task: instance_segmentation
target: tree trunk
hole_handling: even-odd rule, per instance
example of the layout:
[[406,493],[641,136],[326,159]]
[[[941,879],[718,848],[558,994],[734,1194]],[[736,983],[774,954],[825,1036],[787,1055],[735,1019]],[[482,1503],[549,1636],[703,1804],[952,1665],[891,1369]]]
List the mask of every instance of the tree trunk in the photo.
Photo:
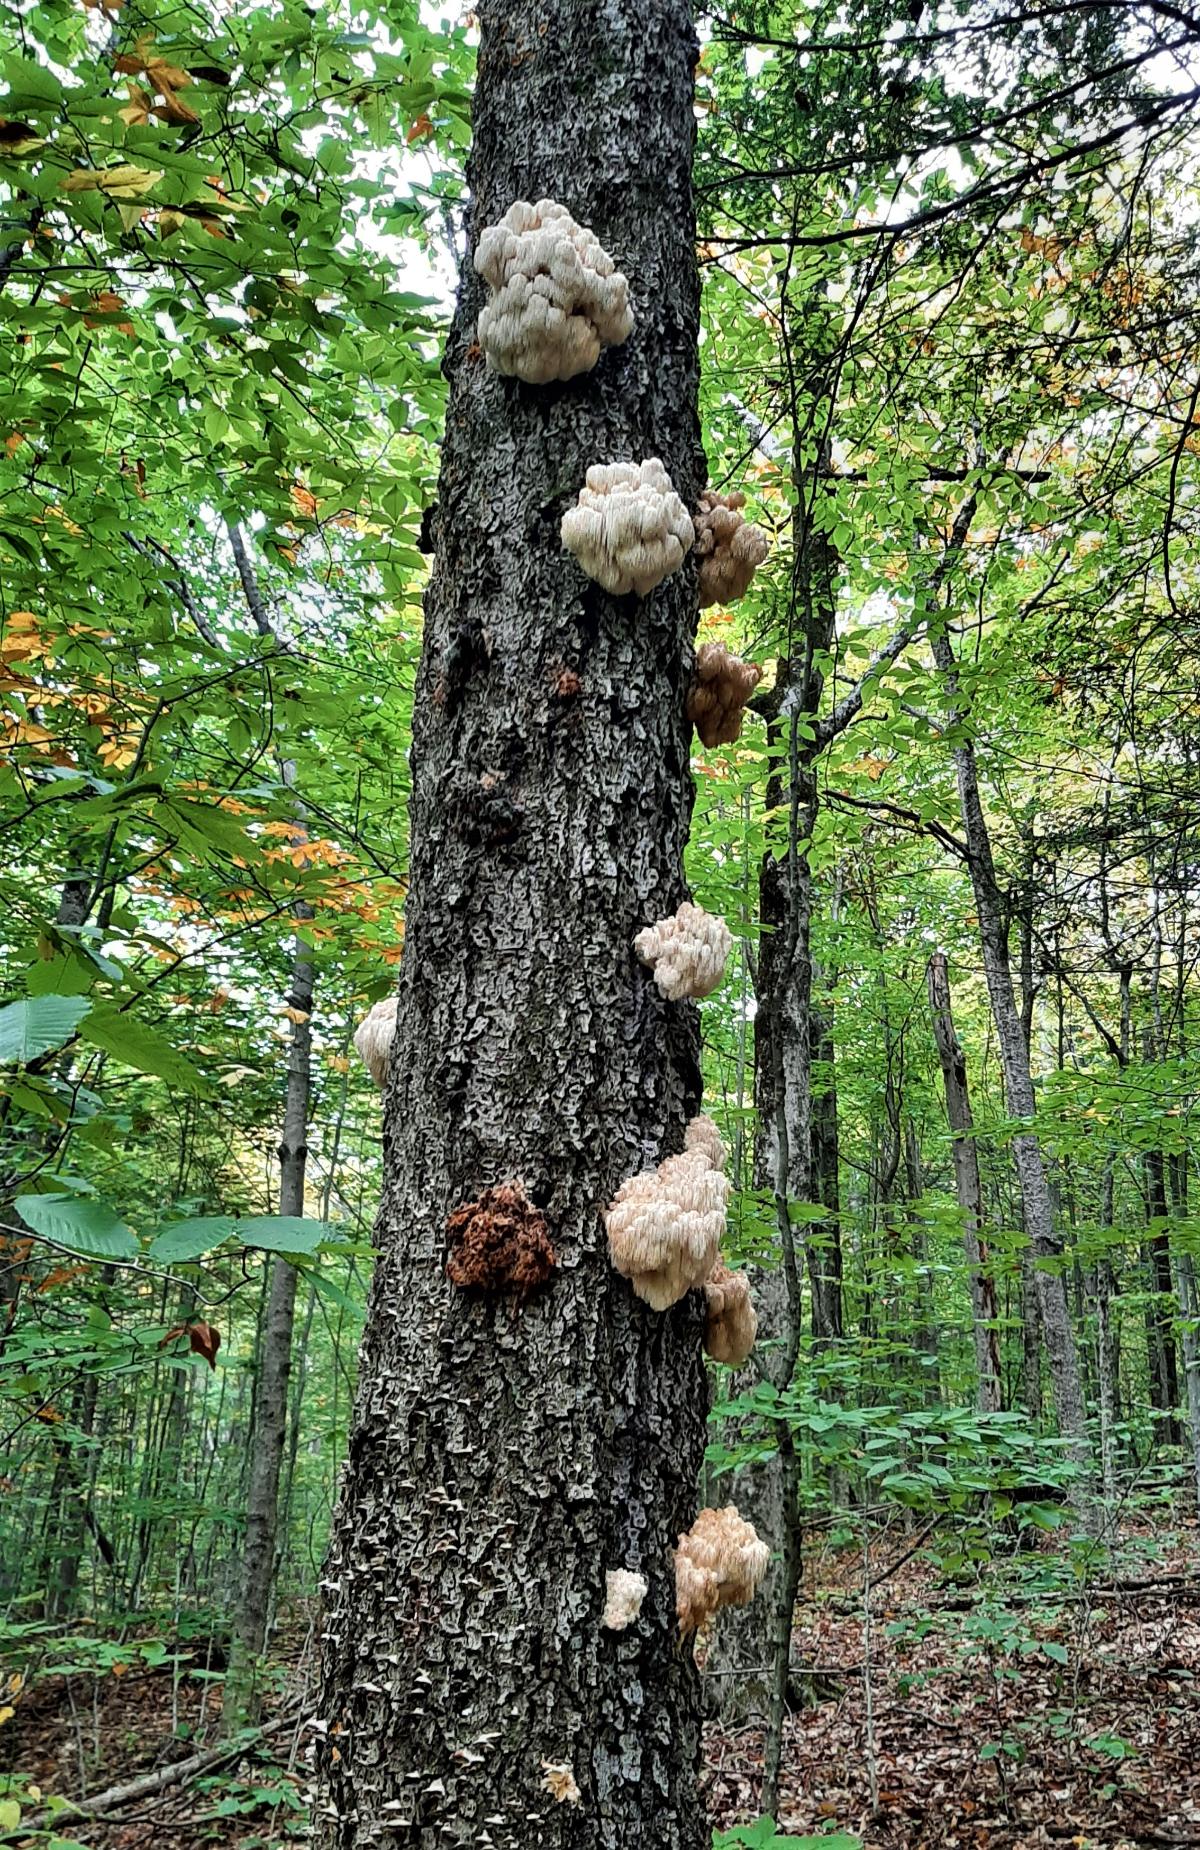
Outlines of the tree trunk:
[[927,1405],[940,1405],[942,1401],[940,1358],[934,1273],[929,1264],[928,1241],[919,1206],[923,1191],[919,1137],[914,1119],[907,1113],[904,1117],[904,1193],[915,1279],[916,1296],[910,1310],[914,1346],[923,1358],[920,1390]]
[[934,1035],[942,1071],[948,1120],[952,1135],[956,1194],[962,1215],[977,1371],[977,1402],[982,1412],[1000,1411],[1002,1404],[1002,1380],[999,1344],[999,1313],[983,1230],[985,1223],[983,1196],[964,1054],[954,1029],[946,956],[939,951],[928,961],[927,980]]
[[1151,1297],[1146,1314],[1148,1361],[1151,1405],[1161,1416],[1155,1427],[1157,1440],[1169,1445],[1179,1445],[1181,1437],[1178,1415],[1180,1392],[1173,1324],[1175,1305],[1169,1238],[1166,1228],[1168,1213],[1165,1158],[1161,1151],[1151,1151],[1144,1158],[1147,1219],[1153,1224],[1145,1245]]
[[[979,788],[974,744],[968,740],[953,751],[988,991],[1000,1054],[1008,1114],[1030,1126],[1013,1134],[1012,1143],[1036,1284],[1038,1308],[1060,1431],[1067,1440],[1081,1479],[1080,1499],[1086,1500],[1091,1461],[1077,1354],[1061,1269],[1062,1249],[1054,1219],[1052,1199],[1040,1143],[1032,1125],[1036,1109],[1028,1046],[1013,987],[1005,909],[996,876],[990,837]],[[952,647],[944,626],[930,633],[935,662],[946,677],[947,692],[953,708],[965,720],[968,710],[961,694]]]
[[[241,1565],[240,1600],[222,1703],[222,1724],[226,1729],[257,1720],[260,1704],[258,1669],[265,1642],[275,1575],[280,1473],[287,1422],[297,1276],[296,1267],[281,1257],[272,1262],[266,1313],[262,1324],[246,1506],[246,1533]],[[315,975],[311,954],[302,937],[297,936],[288,1001],[292,1014],[283,1130],[280,1145],[280,1215],[303,1217],[311,1079],[311,1020]],[[294,908],[299,925],[312,918],[311,908],[301,903]],[[300,823],[293,840],[304,839]],[[290,766],[285,766],[285,781],[291,783]]]
[[[495,0],[482,11],[468,247],[517,200],[553,196],[595,232],[629,278],[638,322],[631,339],[570,385],[530,388],[489,372],[472,343],[483,292],[467,260],[446,362],[451,387],[414,723],[410,888],[384,1123],[384,1193],[349,1455],[326,1575],[319,1842],[339,1850],[479,1844],[549,1850],[698,1850],[707,1837],[697,1792],[699,1678],[676,1626],[673,1546],[694,1517],[707,1402],[699,1293],[659,1315],[610,1266],[600,1216],[623,1179],[681,1147],[685,1122],[700,1105],[698,1016],[691,1005],[666,1002],[630,950],[635,931],[679,905],[691,798],[686,697],[697,603],[692,560],[647,599],[606,596],[559,546],[559,523],[592,463],[659,456],[690,506],[703,481],[697,412],[698,294],[691,185],[695,35],[682,0]],[[547,1218],[558,1266],[533,1297],[457,1290],[446,1278],[446,1217],[490,1186],[518,1179]],[[650,1585],[640,1616],[621,1634],[601,1628],[607,1569],[640,1571]],[[546,1787],[546,1764],[570,1767],[579,1803]]]

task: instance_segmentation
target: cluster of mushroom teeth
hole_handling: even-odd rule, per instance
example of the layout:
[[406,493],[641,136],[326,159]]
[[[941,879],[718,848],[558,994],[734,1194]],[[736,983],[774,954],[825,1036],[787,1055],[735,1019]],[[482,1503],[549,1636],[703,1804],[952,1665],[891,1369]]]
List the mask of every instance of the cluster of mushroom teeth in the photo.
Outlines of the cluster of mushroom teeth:
[[[562,203],[546,197],[534,203],[519,199],[480,235],[473,266],[490,290],[476,324],[476,348],[493,371],[537,386],[570,381],[596,367],[604,350],[625,343],[635,326],[628,279],[590,227],[579,224]],[[593,464],[576,503],[562,519],[562,541],[587,574],[612,594],[645,596],[676,569],[694,545],[699,559],[699,605],[741,597],[768,550],[767,536],[743,517],[744,495],[704,491],[694,517],[688,513],[660,459],[650,458]]]

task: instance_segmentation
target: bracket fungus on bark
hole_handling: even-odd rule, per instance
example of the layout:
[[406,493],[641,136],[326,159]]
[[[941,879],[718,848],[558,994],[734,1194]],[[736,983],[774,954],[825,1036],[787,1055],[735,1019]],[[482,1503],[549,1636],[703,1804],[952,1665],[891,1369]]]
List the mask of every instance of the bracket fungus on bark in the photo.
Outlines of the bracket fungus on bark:
[[576,505],[564,514],[561,525],[562,544],[574,555],[586,574],[615,596],[633,591],[644,597],[680,566],[695,537],[691,520],[662,462],[652,457],[639,463],[624,462],[590,465]]
[[704,1349],[713,1360],[736,1367],[743,1365],[753,1350],[757,1331],[757,1316],[752,1303],[749,1281],[745,1273],[730,1271],[720,1259],[704,1283],[707,1306]]
[[624,1631],[638,1616],[648,1590],[648,1584],[644,1576],[631,1570],[615,1569],[606,1572],[606,1602],[602,1618],[602,1626],[613,1631]]
[[603,346],[623,343],[634,327],[627,280],[589,228],[578,225],[565,206],[545,197],[534,204],[518,199],[499,222],[481,233],[473,265],[494,292],[478,317],[477,340],[491,368],[535,385],[568,380],[595,367]]
[[683,902],[673,916],[641,929],[632,942],[639,960],[653,969],[654,979],[661,993],[670,1001],[709,996],[721,982],[733,938],[724,921],[690,902]]
[[478,1199],[453,1211],[446,1222],[452,1250],[446,1268],[450,1282],[461,1289],[491,1292],[515,1291],[523,1298],[546,1281],[557,1262],[543,1214],[530,1202],[520,1180],[485,1188]]
[[621,1187],[604,1215],[612,1266],[631,1281],[634,1293],[659,1312],[668,1309],[710,1276],[718,1260],[720,1241],[725,1223],[730,1184],[712,1157],[712,1137],[721,1142],[708,1119],[691,1121],[709,1127],[684,1152],[628,1179]]
[[709,489],[701,494],[699,508],[694,518],[695,543],[699,562],[699,602],[701,608],[717,603],[729,604],[740,598],[748,588],[759,565],[765,560],[770,548],[768,537],[760,527],[746,522],[740,511],[746,498],[738,491],[725,496]]
[[720,1509],[702,1508],[691,1529],[680,1535],[675,1555],[677,1616],[682,1634],[694,1631],[723,1607],[748,1605],[761,1584],[769,1564],[770,1551],[751,1525],[740,1517],[734,1505]]
[[361,1022],[354,1035],[354,1044],[372,1079],[381,1090],[386,1084],[390,1051],[395,1032],[397,1003],[396,996],[391,996],[375,1004]]
[[710,748],[736,741],[740,735],[745,708],[761,678],[761,668],[734,655],[721,643],[710,642],[701,645],[697,652],[693,679],[688,694],[687,712],[703,745]]

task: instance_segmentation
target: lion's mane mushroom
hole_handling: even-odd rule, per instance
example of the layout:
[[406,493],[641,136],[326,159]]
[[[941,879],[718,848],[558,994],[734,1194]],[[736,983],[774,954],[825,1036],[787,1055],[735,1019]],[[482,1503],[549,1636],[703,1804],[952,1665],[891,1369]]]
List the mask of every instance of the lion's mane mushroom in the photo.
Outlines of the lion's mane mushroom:
[[692,522],[661,461],[652,457],[640,463],[595,464],[589,467],[577,504],[563,516],[561,527],[562,544],[575,556],[586,574],[616,596],[633,591],[643,597],[679,567],[693,542]]
[[740,511],[746,499],[739,491],[725,496],[707,489],[701,495],[699,508],[694,518],[695,543],[699,562],[699,601],[701,608],[720,602],[726,604],[735,601],[745,593],[757,569],[769,552],[769,541],[763,529],[746,522]]
[[604,1216],[613,1268],[630,1280],[635,1294],[657,1311],[666,1310],[711,1275],[719,1254],[730,1184],[712,1157],[712,1139],[717,1135],[709,1120],[700,1120],[709,1130],[684,1152],[632,1177],[621,1186]]
[[748,1278],[744,1272],[732,1272],[719,1259],[704,1284],[707,1306],[704,1346],[706,1353],[716,1361],[738,1367],[746,1361],[754,1346],[757,1330],[757,1316],[752,1303]]
[[726,1149],[716,1124],[702,1112],[691,1119],[685,1128],[684,1153],[702,1154],[712,1168],[723,1171],[726,1163]]
[[395,1032],[397,1000],[393,995],[375,1004],[359,1025],[354,1036],[355,1047],[375,1084],[382,1089],[386,1083],[390,1051]]
[[547,198],[532,204],[518,199],[498,223],[482,231],[473,264],[494,292],[478,317],[477,339],[488,363],[498,372],[535,384],[568,380],[595,367],[603,346],[622,343],[633,329],[634,318],[629,305],[627,280],[589,228],[578,225],[564,206]]
[[477,1200],[458,1208],[448,1217],[447,1226],[451,1249],[446,1269],[450,1282],[462,1289],[495,1292],[513,1290],[523,1298],[545,1281],[557,1263],[544,1216],[529,1200],[520,1180],[486,1188]]
[[653,969],[655,983],[669,1001],[707,996],[720,984],[733,940],[725,921],[688,902],[682,903],[673,916],[646,927],[636,935],[632,943],[639,960]]
[[769,1564],[769,1550],[750,1524],[741,1519],[733,1505],[721,1509],[703,1508],[690,1530],[680,1536],[675,1556],[677,1613],[681,1632],[691,1633],[723,1607],[749,1605],[762,1581]]
[[623,1631],[638,1617],[648,1589],[647,1581],[641,1574],[625,1569],[615,1569],[606,1572],[606,1602],[602,1618],[602,1626],[615,1631]]
[[735,656],[721,643],[702,644],[696,655],[695,669],[688,696],[687,712],[703,745],[710,748],[736,741],[740,734],[745,708],[762,675],[762,669]]

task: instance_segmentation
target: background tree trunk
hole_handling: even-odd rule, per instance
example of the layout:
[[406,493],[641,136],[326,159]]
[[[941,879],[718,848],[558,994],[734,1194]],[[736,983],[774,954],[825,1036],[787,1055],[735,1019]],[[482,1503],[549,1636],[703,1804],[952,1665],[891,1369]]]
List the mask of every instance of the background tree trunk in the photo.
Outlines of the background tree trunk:
[[[1027,1041],[1015,998],[1008,944],[1008,924],[995,870],[990,837],[979,788],[974,744],[968,740],[953,749],[972,887],[976,903],[987,988],[996,1029],[1009,1115],[1032,1125],[1036,1109]],[[1085,1483],[1090,1476],[1090,1453],[1077,1352],[1063,1278],[1058,1268],[1063,1248],[1054,1221],[1053,1205],[1040,1143],[1032,1127],[1013,1134],[1012,1143],[1036,1284],[1038,1309],[1059,1426]],[[947,694],[955,711],[965,719],[952,646],[944,626],[930,633],[935,662],[946,677]]]
[[[686,692],[697,609],[692,560],[647,599],[607,597],[559,546],[559,522],[593,462],[659,456],[691,506],[704,478],[697,417],[698,295],[691,182],[695,35],[681,0],[497,0],[482,10],[468,247],[519,198],[555,197],[595,232],[628,276],[638,322],[631,339],[570,385],[532,388],[490,373],[471,344],[483,292],[467,260],[446,362],[451,388],[414,724],[411,872],[397,1022],[385,1107],[385,1188],[350,1452],[325,1585],[322,1843],[340,1848],[490,1842],[499,1850],[697,1849],[707,1838],[697,1791],[698,1678],[675,1618],[673,1545],[694,1517],[707,1402],[699,1293],[658,1315],[610,1267],[600,1216],[623,1179],[681,1147],[685,1122],[700,1105],[698,1018],[692,1006],[666,1003],[630,949],[635,931],[679,904],[691,799]],[[447,1214],[513,1177],[546,1212],[559,1265],[529,1301],[454,1290],[445,1276]],[[650,1584],[640,1618],[623,1634],[601,1628],[606,1569],[640,1570]],[[544,1788],[544,1761],[571,1765],[580,1803],[559,1802]]]
[[978,1403],[982,1412],[999,1411],[1002,1405],[1002,1378],[999,1345],[998,1307],[983,1234],[984,1218],[983,1195],[968,1087],[965,1058],[954,1028],[946,956],[939,951],[928,961],[927,980],[934,1035],[942,1071],[948,1119],[953,1137],[953,1156],[957,1199],[963,1218],[963,1237],[967,1262],[978,1381]]
[[[222,1704],[222,1723],[226,1728],[257,1719],[260,1700],[257,1671],[265,1643],[275,1575],[280,1473],[288,1413],[297,1276],[296,1267],[281,1257],[272,1262],[266,1311],[261,1330],[246,1509],[246,1535],[242,1558],[239,1607]],[[312,1079],[311,1016],[316,968],[303,937],[297,937],[287,1004],[292,1011],[284,1121],[279,1150],[280,1172],[279,1214],[302,1218],[304,1211],[308,1127]],[[299,925],[312,918],[311,907],[299,903],[295,909]],[[293,841],[305,839],[299,823]]]

